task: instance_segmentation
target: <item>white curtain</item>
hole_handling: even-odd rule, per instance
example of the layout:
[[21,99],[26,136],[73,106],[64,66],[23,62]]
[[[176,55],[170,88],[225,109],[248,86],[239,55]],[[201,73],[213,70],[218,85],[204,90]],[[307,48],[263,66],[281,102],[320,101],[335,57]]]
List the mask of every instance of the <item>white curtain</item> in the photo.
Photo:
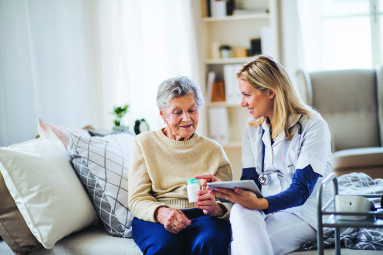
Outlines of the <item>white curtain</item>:
[[161,126],[155,104],[155,96],[157,87],[162,80],[175,75],[187,75],[191,77],[199,77],[194,27],[194,12],[196,8],[193,0],[23,0],[0,0],[0,131],[0,147],[32,138],[37,134],[37,118],[41,117],[47,121],[64,126],[81,127],[90,124],[100,129],[111,129],[113,125],[113,117],[110,113],[114,106],[129,103],[130,109],[124,124],[131,126],[136,118],[146,118],[152,130]]
[[122,89],[126,88],[120,96],[119,100],[129,99],[131,106],[128,122],[132,123],[133,119],[144,118],[148,120],[151,129],[155,129],[163,124],[159,117],[159,112],[155,104],[157,88],[162,81],[170,77],[178,75],[185,75],[191,77],[198,82],[199,73],[198,69],[197,48],[197,44],[195,34],[195,21],[194,16],[197,7],[194,0],[145,0],[143,1],[123,1],[121,6],[123,30],[125,34],[124,39],[127,54],[126,58],[127,64],[127,83],[130,86],[121,86]]

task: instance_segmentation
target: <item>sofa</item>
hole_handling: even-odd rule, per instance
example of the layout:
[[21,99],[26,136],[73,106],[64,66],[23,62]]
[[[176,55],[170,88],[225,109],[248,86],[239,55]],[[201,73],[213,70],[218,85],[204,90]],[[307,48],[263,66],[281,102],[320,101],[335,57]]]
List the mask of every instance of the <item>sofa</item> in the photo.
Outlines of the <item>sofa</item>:
[[[40,138],[0,149],[0,237],[0,255],[17,254],[37,254],[41,255],[50,254],[117,254],[142,254],[131,237],[131,216],[127,207],[118,208],[119,200],[124,201],[127,195],[121,191],[121,199],[115,196],[115,189],[107,190],[108,184],[112,183],[113,178],[123,183],[127,168],[120,171],[110,171],[115,175],[100,176],[100,166],[112,157],[113,166],[104,167],[111,170],[114,165],[122,166],[128,163],[122,154],[128,155],[130,146],[133,136],[129,134],[121,134],[103,137],[91,137],[84,130],[62,127],[40,120],[39,125]],[[365,251],[346,249],[342,249],[342,254],[381,254],[381,251]],[[292,254],[316,254],[317,250],[292,252]],[[118,155],[112,149],[116,144],[123,153]],[[334,254],[334,248],[325,248],[325,254]],[[104,196],[115,197],[112,202],[106,200]],[[92,183],[102,184],[97,190]],[[109,183],[101,183],[104,179],[109,179]],[[13,177],[10,169],[16,173]]]
[[332,158],[333,170],[337,176],[353,172],[364,172],[373,178],[382,177],[383,164],[383,65],[376,68],[368,69],[337,70],[308,72],[301,69],[297,73],[297,81],[298,90],[304,101],[309,105],[320,112],[328,124],[332,135],[332,147],[333,153]]

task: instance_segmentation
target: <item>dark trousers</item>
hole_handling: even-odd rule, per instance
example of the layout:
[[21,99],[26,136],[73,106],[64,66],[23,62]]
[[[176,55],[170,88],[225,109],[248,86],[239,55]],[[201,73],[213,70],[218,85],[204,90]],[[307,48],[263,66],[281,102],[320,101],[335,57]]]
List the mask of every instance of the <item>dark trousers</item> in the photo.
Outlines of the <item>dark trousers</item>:
[[220,219],[204,215],[201,209],[190,209],[188,210],[183,210],[184,214],[192,221],[191,225],[177,234],[173,234],[167,231],[162,224],[145,221],[135,218],[133,219],[132,226],[133,239],[145,255],[149,255],[153,254],[160,255],[190,255],[223,255],[228,254],[228,248],[231,241],[231,229],[230,225],[227,221]]

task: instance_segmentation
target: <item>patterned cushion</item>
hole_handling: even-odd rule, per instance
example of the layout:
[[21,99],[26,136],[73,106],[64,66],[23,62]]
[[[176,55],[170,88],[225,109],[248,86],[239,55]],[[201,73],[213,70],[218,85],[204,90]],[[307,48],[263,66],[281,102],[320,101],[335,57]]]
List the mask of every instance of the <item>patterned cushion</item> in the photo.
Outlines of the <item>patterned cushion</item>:
[[128,207],[128,171],[131,148],[134,137],[128,134],[120,134],[101,137],[91,137],[83,136],[71,133],[68,149],[68,153],[70,161],[91,198],[97,213],[101,219],[107,232],[113,236],[126,237],[131,237],[131,226],[132,216]]

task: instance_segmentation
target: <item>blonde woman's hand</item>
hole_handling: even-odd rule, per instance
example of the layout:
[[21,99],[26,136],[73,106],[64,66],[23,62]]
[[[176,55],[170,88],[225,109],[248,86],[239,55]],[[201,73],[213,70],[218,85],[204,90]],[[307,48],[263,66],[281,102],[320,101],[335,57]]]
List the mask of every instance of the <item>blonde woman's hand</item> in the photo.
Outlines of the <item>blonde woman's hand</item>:
[[219,188],[215,188],[215,190],[211,192],[214,196],[228,200],[229,200],[242,206],[246,208],[254,210],[258,210],[267,209],[268,207],[268,203],[267,199],[263,198],[258,198],[254,192],[245,190],[244,189],[236,188],[234,190],[230,189]]
[[165,207],[161,207],[157,209],[156,213],[156,217],[157,221],[164,225],[164,228],[170,232],[174,234],[176,234],[190,225],[191,225],[191,222],[186,216],[183,212],[177,209]]
[[195,176],[194,178],[201,180],[201,183],[202,189],[206,189],[207,185],[207,182],[214,182],[221,181],[218,178],[211,174],[203,174],[201,175]]

